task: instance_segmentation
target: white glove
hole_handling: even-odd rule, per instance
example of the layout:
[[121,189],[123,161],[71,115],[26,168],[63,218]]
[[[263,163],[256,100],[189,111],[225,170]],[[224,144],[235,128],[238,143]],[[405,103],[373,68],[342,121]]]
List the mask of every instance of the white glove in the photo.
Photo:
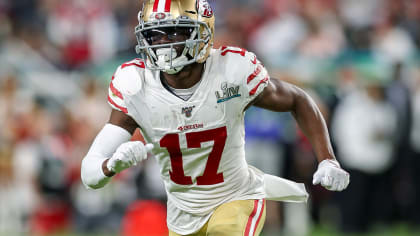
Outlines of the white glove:
[[337,161],[329,159],[326,159],[319,163],[317,171],[313,174],[313,184],[315,185],[320,183],[322,186],[331,191],[341,191],[345,189],[348,185],[350,180],[350,175],[346,171],[342,169]]
[[153,144],[150,143],[145,145],[140,141],[130,141],[120,145],[115,152],[112,157],[108,160],[107,165],[108,170],[118,173],[125,169],[137,164],[137,163],[146,159],[147,157],[147,152],[153,149]]

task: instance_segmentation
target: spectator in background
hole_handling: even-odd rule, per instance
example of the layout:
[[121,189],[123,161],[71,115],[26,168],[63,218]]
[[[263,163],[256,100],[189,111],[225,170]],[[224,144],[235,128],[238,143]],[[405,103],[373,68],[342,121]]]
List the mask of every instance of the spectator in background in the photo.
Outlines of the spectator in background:
[[336,91],[337,96],[341,98],[345,98],[347,95],[351,94],[357,90],[359,90],[358,83],[357,75],[357,71],[350,65],[345,65],[340,68],[339,69],[337,77],[336,88],[335,93]]
[[[0,226],[0,232],[16,232],[12,229],[18,230],[17,232],[24,232],[28,230],[26,223],[28,218],[38,203],[39,200],[36,188],[36,179],[38,168],[38,152],[34,140],[38,132],[43,129],[37,129],[45,124],[39,116],[31,95],[24,90],[18,80],[17,74],[13,71],[9,71],[0,76],[0,126],[2,130],[0,137],[1,160],[2,164],[1,191],[0,221],[2,222]],[[2,219],[7,216],[7,220]]]
[[307,34],[299,46],[297,53],[302,57],[309,59],[312,63],[318,59],[328,60],[336,57],[344,47],[346,42],[344,36],[343,27],[337,19],[339,19],[334,11],[334,6],[333,1],[311,0],[307,0],[302,6],[303,14],[307,27]]
[[382,11],[384,4],[386,0],[371,0],[367,1],[361,0],[337,0],[338,4],[338,10],[340,17],[344,22],[345,25],[352,29],[358,29],[367,28],[375,24],[378,17],[378,13]]
[[378,57],[385,61],[389,63],[395,63],[407,61],[412,56],[415,51],[415,46],[413,41],[407,31],[397,25],[398,22],[394,22],[391,18],[388,17],[384,19],[383,18],[382,22],[376,25],[374,33],[372,40],[372,46],[373,52],[377,54]]
[[401,24],[410,34],[414,41],[418,49],[420,46],[420,1],[418,0],[413,0],[411,1],[406,1],[405,4],[405,8],[403,12],[399,12],[401,17],[402,15],[403,17]]
[[341,230],[345,232],[366,232],[373,223],[379,222],[386,223],[390,216],[391,204],[389,191],[390,187],[389,170],[393,163],[393,156],[394,134],[396,130],[396,112],[386,99],[384,89],[385,83],[384,78],[372,71],[365,71],[362,78],[362,89],[353,91],[338,104],[332,123],[332,131],[338,151],[338,158],[349,171],[352,177],[352,184],[345,193],[338,195],[341,218]]
[[412,111],[413,109],[412,117],[413,123],[410,135],[411,154],[410,161],[413,175],[412,177],[412,181],[414,184],[414,193],[415,191],[414,202],[415,206],[411,210],[410,217],[414,226],[418,227],[420,223],[420,203],[418,199],[420,198],[420,143],[420,67],[417,67],[413,74],[413,83],[411,87],[412,89]]
[[100,63],[112,58],[115,54],[117,49],[117,24],[114,15],[106,1],[93,0],[89,1],[75,0],[67,1],[45,1],[46,6],[43,6],[48,10],[47,19],[47,34],[49,39],[59,48],[63,58],[63,62],[67,65],[69,69],[76,69],[91,63]]
[[136,39],[134,34],[132,34],[132,30],[137,24],[137,19],[138,10],[137,12],[138,7],[133,7],[133,3],[137,6],[141,6],[144,1],[142,0],[137,1],[127,0],[113,0],[108,2],[115,17],[115,20],[117,24],[116,32],[113,32],[118,35],[116,38],[116,46],[119,53],[130,54],[134,54],[133,49],[136,44]]
[[16,229],[20,229],[24,228],[22,217],[20,209],[18,202],[13,200],[15,197],[14,175],[13,168],[13,152],[14,148],[11,144],[3,141],[0,145],[0,207],[0,234],[3,233],[15,232]]
[[[218,48],[222,46],[231,45],[239,47],[246,48],[248,39],[251,31],[254,24],[259,21],[258,14],[246,7],[237,7],[229,11],[231,12],[227,14],[223,25],[220,25],[220,32],[215,34],[216,40],[215,47]],[[248,19],[252,19],[252,21],[246,20]]]
[[68,104],[68,108],[74,116],[74,118],[82,123],[86,123],[92,133],[88,135],[88,140],[83,140],[86,142],[90,142],[96,133],[100,128],[98,123],[102,123],[106,122],[105,114],[109,114],[110,108],[102,101],[107,98],[105,93],[103,93],[105,86],[101,86],[98,79],[96,77],[85,75],[82,84],[82,92],[79,96],[75,96],[75,99],[72,99],[71,103]]
[[338,14],[345,27],[345,30],[349,45],[350,48],[358,50],[368,50],[370,46],[370,30],[381,16],[380,14],[384,6],[384,2],[387,0],[371,0],[367,1],[361,0],[337,0],[337,6]]
[[286,0],[272,5],[273,9],[279,9],[276,11],[272,10],[273,15],[268,19],[254,32],[249,41],[250,48],[252,48],[262,59],[264,61],[271,63],[271,66],[282,64],[284,59],[292,54],[306,35],[307,31],[304,19],[302,17],[298,1],[290,1]]
[[32,100],[34,95],[29,91],[24,89],[23,88],[18,80],[18,76],[16,72],[12,71],[6,71],[4,75],[0,75],[0,127],[5,127],[0,134],[0,141],[7,142],[15,142],[17,138],[18,140],[20,135],[18,130],[19,124],[15,121],[24,115],[24,114],[32,109],[34,105]]
[[409,140],[412,123],[412,117],[411,92],[403,77],[404,75],[404,67],[402,63],[396,63],[393,67],[392,75],[392,80],[388,86],[386,92],[387,99],[396,112],[397,124],[396,130],[394,134],[393,158],[396,162],[392,174],[394,179],[393,194],[396,206],[395,213],[400,218],[407,219],[409,210],[414,205],[414,199],[411,194],[413,191],[411,190],[412,184],[410,181],[410,175],[413,175],[411,169],[412,164],[409,158],[409,151],[410,147]]

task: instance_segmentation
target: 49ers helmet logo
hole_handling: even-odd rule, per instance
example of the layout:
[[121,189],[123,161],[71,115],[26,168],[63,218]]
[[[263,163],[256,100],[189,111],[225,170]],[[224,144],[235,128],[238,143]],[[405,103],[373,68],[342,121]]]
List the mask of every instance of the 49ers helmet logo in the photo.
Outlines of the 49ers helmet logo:
[[197,0],[197,12],[203,17],[211,18],[213,15],[213,11],[210,5],[207,0]]
[[161,12],[157,12],[155,15],[155,17],[157,20],[161,20],[165,18],[166,18],[166,14]]

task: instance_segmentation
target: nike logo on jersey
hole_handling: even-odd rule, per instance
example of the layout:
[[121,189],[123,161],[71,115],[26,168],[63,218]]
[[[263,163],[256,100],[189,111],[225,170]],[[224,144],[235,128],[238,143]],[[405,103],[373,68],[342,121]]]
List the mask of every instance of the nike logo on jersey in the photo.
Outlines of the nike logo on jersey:
[[239,86],[237,85],[233,85],[227,86],[229,85],[225,82],[221,84],[221,91],[216,91],[215,94],[217,99],[217,103],[219,103],[224,102],[236,97],[240,97],[242,95],[240,94],[239,93]]

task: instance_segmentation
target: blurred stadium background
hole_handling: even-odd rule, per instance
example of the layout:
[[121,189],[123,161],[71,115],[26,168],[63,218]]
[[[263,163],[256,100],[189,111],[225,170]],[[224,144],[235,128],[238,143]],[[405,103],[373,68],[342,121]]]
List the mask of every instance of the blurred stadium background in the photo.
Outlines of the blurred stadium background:
[[[270,173],[305,183],[311,195],[308,205],[268,202],[267,221],[262,235],[419,235],[420,205],[420,0],[212,0],[211,4],[216,14],[215,46],[226,45],[242,47],[254,52],[269,70],[272,76],[301,86],[315,98],[327,120],[339,161],[351,174],[351,182],[348,189],[341,193],[331,193],[311,184],[311,177],[316,168],[316,161],[308,143],[289,114],[278,114],[251,107],[247,113],[247,158],[250,163]],[[103,236],[166,235],[165,216],[165,192],[158,175],[158,168],[152,158],[137,168],[133,168],[119,175],[105,188],[95,191],[87,191],[80,183],[80,163],[95,135],[107,120],[110,109],[106,102],[107,89],[111,76],[118,65],[135,57],[134,48],[136,43],[133,31],[142,2],[135,0],[0,0],[0,235],[66,235]]]

